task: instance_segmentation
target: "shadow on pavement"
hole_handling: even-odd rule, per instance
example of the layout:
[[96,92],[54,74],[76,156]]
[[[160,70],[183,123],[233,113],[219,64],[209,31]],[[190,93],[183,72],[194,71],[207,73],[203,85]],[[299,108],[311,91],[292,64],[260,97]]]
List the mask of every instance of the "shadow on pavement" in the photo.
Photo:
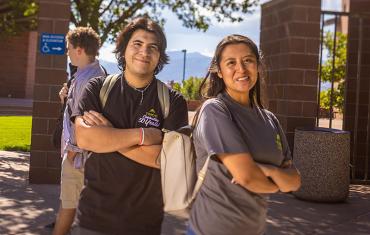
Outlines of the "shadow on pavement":
[[45,225],[53,221],[55,217],[55,211],[58,206],[59,188],[57,185],[29,185],[28,183],[29,153],[24,154],[12,152],[6,152],[0,151],[0,234],[50,234],[50,230],[44,228]]
[[269,203],[269,224],[267,234],[292,234],[297,235],[302,234],[370,234],[370,186],[351,185],[349,198],[345,203],[324,203],[310,202],[296,199],[293,195],[277,194],[270,198]]
[[[344,203],[318,203],[299,200],[295,198],[292,194],[283,194],[281,193],[270,196],[269,203],[267,235],[308,235],[306,234],[361,235],[370,234],[370,185],[351,185],[349,199]],[[51,231],[43,227],[53,221],[59,204],[59,185],[32,185],[28,184],[29,153],[12,152],[0,151],[0,234],[50,234]],[[185,233],[187,220],[182,212],[177,215],[166,215],[162,228],[162,235],[181,235]]]

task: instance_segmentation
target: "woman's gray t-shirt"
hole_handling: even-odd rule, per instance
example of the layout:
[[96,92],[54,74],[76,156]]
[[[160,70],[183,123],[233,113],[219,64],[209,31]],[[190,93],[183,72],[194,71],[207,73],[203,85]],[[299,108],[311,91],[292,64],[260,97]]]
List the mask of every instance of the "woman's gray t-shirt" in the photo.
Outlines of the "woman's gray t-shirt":
[[196,198],[191,211],[190,224],[197,235],[246,235],[263,234],[265,230],[267,206],[265,196],[251,192],[240,186],[231,183],[232,177],[228,170],[214,155],[225,153],[250,153],[256,162],[280,166],[283,161],[291,159],[289,148],[284,134],[276,118],[271,112],[257,108],[244,107],[237,103],[226,93],[220,93],[216,99],[207,100],[203,105],[198,124],[194,132],[194,143],[197,156],[197,172],[201,169],[207,157],[212,156],[204,182]]

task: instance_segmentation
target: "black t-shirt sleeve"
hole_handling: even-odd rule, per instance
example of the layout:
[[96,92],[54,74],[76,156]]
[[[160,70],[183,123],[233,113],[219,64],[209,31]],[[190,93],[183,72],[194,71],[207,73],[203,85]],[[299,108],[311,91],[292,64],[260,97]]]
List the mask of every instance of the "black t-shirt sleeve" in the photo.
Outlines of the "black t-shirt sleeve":
[[168,117],[165,119],[163,128],[170,130],[176,130],[184,126],[188,125],[188,115],[187,104],[183,96],[176,91],[171,89],[170,90],[170,108]]
[[97,112],[102,112],[102,109],[100,100],[99,96],[100,92],[104,79],[104,77],[95,77],[97,78],[90,79],[88,83],[83,90],[79,101],[76,105],[75,104],[73,110],[72,108],[71,120],[73,123],[77,116],[82,116],[85,111],[88,111],[93,110]]

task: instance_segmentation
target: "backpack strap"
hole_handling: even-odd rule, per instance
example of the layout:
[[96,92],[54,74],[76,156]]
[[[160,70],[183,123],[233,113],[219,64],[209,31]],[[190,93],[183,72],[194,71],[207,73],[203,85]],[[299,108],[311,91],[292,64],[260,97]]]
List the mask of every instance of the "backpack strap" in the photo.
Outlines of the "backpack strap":
[[[209,155],[211,156],[207,156],[207,158],[203,166],[200,171],[199,171],[197,180],[195,184],[191,200],[193,202],[204,181],[208,168],[209,163],[211,158],[213,155]],[[198,110],[196,115],[194,118],[197,120],[193,121],[193,130],[195,130],[196,125],[198,125],[200,118],[204,108],[204,106]],[[220,99],[216,98],[216,100],[228,113],[231,118],[232,118],[231,112],[230,111],[225,103]]]
[[[165,119],[168,117],[169,113],[170,105],[170,101],[169,88],[161,81],[157,79],[157,85],[158,97],[160,102],[161,108],[164,118]],[[99,97],[102,105],[102,108],[104,108],[108,98],[110,92],[114,85],[120,77],[119,74],[114,74],[112,75],[108,75],[105,79],[102,87],[100,91]]]
[[105,67],[104,66],[100,64],[100,66],[104,72],[105,76],[108,76],[109,75]]
[[103,83],[101,90],[100,88],[100,92],[99,96],[102,106],[102,108],[104,108],[110,92],[116,82],[119,78],[120,77],[119,74],[115,74],[111,75],[108,75],[105,79]]
[[[197,125],[200,118],[201,112],[202,112],[203,104],[196,112],[193,118],[191,125],[192,129],[195,129],[196,125]],[[226,105],[221,99],[217,98],[212,98],[225,110],[226,110],[230,118],[233,120],[233,119],[232,115],[230,111]]]
[[157,91],[159,100],[164,118],[165,119],[168,117],[169,113],[170,105],[170,101],[169,88],[161,81],[157,79]]

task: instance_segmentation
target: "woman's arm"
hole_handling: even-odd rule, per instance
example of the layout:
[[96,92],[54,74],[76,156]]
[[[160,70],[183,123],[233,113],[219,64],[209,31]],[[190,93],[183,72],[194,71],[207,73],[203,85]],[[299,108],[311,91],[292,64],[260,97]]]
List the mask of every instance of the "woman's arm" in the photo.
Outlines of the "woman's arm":
[[235,182],[239,184],[246,189],[252,192],[257,193],[274,193],[279,190],[278,186],[267,177],[265,175],[262,171],[253,160],[249,153],[238,153],[236,154],[217,154],[218,157],[229,171],[231,174]]
[[295,191],[298,190],[301,184],[301,179],[300,175],[298,171],[294,166],[294,165],[290,163],[291,164],[285,164],[284,163],[282,167],[277,167],[272,165],[264,164],[258,164],[259,166],[266,176],[271,178],[279,188],[280,191],[285,192]]

